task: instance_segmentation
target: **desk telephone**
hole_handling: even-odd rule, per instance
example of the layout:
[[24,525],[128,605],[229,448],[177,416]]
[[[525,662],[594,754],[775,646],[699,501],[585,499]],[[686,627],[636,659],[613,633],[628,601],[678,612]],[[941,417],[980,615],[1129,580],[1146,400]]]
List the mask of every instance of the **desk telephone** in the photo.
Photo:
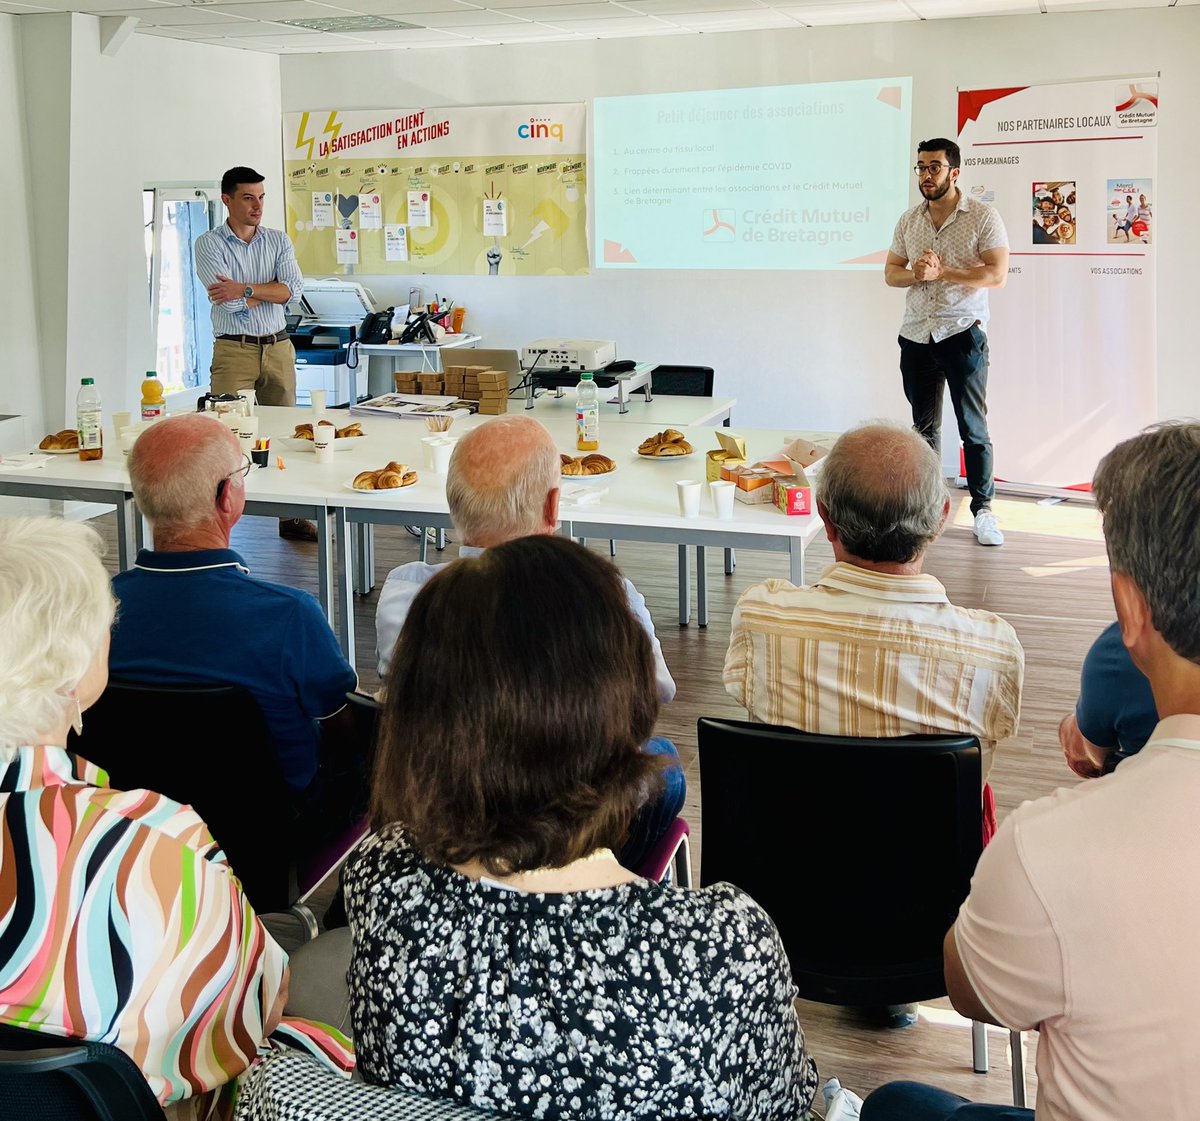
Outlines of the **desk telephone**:
[[358,333],[358,342],[368,345],[385,345],[391,338],[391,322],[394,309],[390,308],[383,311],[368,314],[364,319]]

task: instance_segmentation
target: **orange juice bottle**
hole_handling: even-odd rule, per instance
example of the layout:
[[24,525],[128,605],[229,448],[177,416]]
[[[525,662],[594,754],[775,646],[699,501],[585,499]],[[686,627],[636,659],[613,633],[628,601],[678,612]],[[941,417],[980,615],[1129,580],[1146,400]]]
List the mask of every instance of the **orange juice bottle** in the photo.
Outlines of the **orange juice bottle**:
[[99,460],[103,457],[102,437],[102,407],[100,395],[95,386],[93,378],[83,378],[77,396],[77,428],[79,443],[79,457],[81,461]]
[[147,371],[142,385],[141,416],[142,420],[156,420],[164,416],[166,405],[162,383],[157,379],[155,371]]
[[599,404],[598,391],[591,372],[583,372],[576,389],[577,450],[586,452],[595,451],[599,449]]

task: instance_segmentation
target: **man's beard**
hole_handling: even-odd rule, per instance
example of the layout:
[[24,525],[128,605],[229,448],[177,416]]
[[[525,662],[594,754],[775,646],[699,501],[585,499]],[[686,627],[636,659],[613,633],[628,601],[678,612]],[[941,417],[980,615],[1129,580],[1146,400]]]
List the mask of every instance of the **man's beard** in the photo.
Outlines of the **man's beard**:
[[934,193],[926,193],[925,189],[922,185],[922,192],[927,201],[937,201],[944,197],[952,187],[952,181],[948,178],[944,185]]

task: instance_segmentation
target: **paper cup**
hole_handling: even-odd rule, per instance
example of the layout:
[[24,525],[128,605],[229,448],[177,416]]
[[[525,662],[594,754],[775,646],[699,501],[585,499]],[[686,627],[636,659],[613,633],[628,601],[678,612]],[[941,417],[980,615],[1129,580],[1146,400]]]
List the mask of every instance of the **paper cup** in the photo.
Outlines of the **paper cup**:
[[434,470],[434,449],[436,445],[442,442],[443,437],[439,436],[428,436],[421,439],[423,454],[423,462],[426,469],[430,470]]
[[333,443],[336,438],[336,428],[331,425],[318,423],[313,426],[313,440],[315,448],[320,449],[324,448],[332,452],[333,448]]
[[443,475],[448,472],[451,457],[454,447],[453,441],[443,439],[434,444],[432,449],[433,461],[433,469],[436,474]]
[[117,413],[113,413],[111,419],[113,430],[119,444],[122,429],[128,427],[131,422],[131,413],[127,412],[121,412]]
[[676,482],[680,515],[686,518],[699,517],[702,483],[697,480],[681,480]]
[[314,389],[310,391],[310,402],[314,417],[324,413],[327,403],[327,390],[323,389]]
[[314,449],[315,461],[320,465],[333,463],[335,458],[335,452],[332,443],[328,443],[324,445],[319,445],[315,444]]
[[708,483],[715,515],[719,519],[728,520],[733,518],[736,485],[730,481],[718,480]]
[[255,390],[251,389],[252,390],[240,391],[236,394],[243,402],[243,411],[245,416],[252,416],[256,415],[256,410],[257,402]]
[[259,430],[259,417],[238,417],[237,438],[242,452],[249,456],[254,449],[254,445],[257,439]]

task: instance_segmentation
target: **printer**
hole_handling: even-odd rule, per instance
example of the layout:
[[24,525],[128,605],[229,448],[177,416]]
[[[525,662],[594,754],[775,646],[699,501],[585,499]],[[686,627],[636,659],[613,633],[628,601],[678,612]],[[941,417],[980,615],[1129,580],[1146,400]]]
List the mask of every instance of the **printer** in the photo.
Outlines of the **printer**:
[[298,406],[310,404],[312,389],[325,389],[330,404],[352,403],[351,394],[357,399],[357,381],[350,363],[357,363],[357,355],[350,356],[362,318],[376,309],[373,295],[359,283],[331,278],[306,279],[298,313],[294,304],[288,319],[288,330],[296,352],[296,394]]

